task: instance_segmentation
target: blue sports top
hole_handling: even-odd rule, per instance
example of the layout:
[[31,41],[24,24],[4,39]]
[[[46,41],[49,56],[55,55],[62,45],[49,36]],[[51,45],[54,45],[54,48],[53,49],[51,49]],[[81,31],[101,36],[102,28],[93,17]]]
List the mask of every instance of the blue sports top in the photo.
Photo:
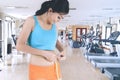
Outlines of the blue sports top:
[[57,35],[56,25],[54,24],[52,24],[52,28],[49,30],[47,30],[43,29],[38,21],[37,17],[35,16],[34,15],[35,24],[34,29],[31,33],[28,39],[28,45],[34,48],[41,50],[55,50],[56,46],[57,39],[58,33]]

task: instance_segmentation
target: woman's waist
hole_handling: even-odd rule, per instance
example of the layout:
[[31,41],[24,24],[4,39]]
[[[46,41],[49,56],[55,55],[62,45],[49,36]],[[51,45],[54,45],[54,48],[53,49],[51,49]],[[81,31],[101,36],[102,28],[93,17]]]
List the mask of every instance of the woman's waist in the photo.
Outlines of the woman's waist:
[[49,66],[55,64],[55,62],[51,62],[46,59],[44,58],[46,57],[35,55],[31,55],[30,62],[30,64],[36,65],[40,66],[38,65],[43,66]]

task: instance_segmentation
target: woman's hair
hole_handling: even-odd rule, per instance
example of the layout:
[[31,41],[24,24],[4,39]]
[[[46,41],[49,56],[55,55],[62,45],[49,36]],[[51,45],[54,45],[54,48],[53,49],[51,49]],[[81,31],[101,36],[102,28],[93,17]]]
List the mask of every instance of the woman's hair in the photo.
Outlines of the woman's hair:
[[61,13],[66,14],[70,13],[69,12],[69,4],[68,0],[52,0],[44,2],[41,6],[41,9],[37,11],[36,11],[35,15],[41,15],[48,11],[49,8],[52,8],[53,12]]

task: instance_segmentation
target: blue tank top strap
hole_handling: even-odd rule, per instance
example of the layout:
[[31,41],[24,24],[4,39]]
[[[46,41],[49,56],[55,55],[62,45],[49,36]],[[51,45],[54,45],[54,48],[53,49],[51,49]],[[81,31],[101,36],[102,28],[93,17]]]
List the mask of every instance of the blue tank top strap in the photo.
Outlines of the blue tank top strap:
[[[40,28],[41,28],[41,27],[36,16],[33,16],[34,20],[35,20],[35,24],[39,24]],[[52,27],[51,31],[52,30],[56,30],[56,26],[53,22]]]
[[56,25],[54,23],[52,26],[53,28],[52,29],[56,30]]
[[37,17],[35,16],[33,16],[36,24],[37,22],[38,24]]

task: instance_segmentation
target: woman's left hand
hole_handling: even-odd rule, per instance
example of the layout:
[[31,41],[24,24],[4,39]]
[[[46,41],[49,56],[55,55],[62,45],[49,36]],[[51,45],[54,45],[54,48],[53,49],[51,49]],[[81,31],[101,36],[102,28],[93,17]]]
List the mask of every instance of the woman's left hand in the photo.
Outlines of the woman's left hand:
[[63,53],[65,52],[60,52],[62,53],[58,54],[57,59],[58,57],[58,61],[65,60],[66,58],[65,54]]

